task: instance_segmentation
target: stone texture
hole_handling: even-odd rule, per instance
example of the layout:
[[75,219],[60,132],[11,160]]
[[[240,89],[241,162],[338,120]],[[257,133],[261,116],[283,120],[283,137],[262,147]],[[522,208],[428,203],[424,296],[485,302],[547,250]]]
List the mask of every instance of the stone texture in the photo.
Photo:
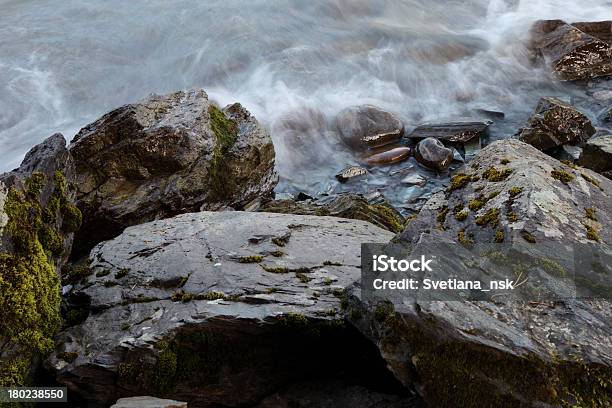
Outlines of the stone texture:
[[393,114],[371,105],[361,105],[347,108],[339,113],[336,118],[336,127],[343,141],[349,146],[354,149],[359,150],[371,147],[378,147],[396,142],[404,135],[404,126],[400,119]]
[[408,147],[402,146],[404,147],[397,147],[387,150],[381,152],[377,152],[365,158],[364,162],[371,166],[386,165],[394,164],[405,160],[409,158],[412,150]]
[[77,167],[78,204],[84,215],[83,227],[79,233],[77,251],[81,253],[91,248],[96,242],[116,236],[127,226],[201,209],[241,208],[257,197],[271,193],[277,182],[277,176],[274,170],[274,149],[268,132],[239,104],[231,105],[221,110],[211,103],[203,90],[192,90],[160,96],[153,95],[137,103],[120,107],[82,129],[73,141],[70,149]]
[[428,138],[419,142],[415,151],[415,157],[418,162],[427,168],[441,172],[446,171],[452,162],[453,160],[453,151],[442,144],[438,139],[432,138]]
[[485,136],[488,128],[491,123],[490,121],[471,121],[467,120],[463,121],[445,123],[427,124],[419,125],[409,136],[411,139],[419,141],[428,138],[435,138],[445,142],[460,144],[466,143],[476,137],[481,137]]
[[368,173],[366,169],[358,166],[349,166],[336,175],[336,179],[342,183],[352,180],[361,178],[367,175]]
[[79,298],[89,316],[81,323],[62,332],[57,339],[58,349],[45,363],[60,382],[69,387],[70,392],[84,398],[91,407],[105,406],[122,396],[154,394],[188,402],[190,407],[235,406],[255,403],[291,380],[338,369],[365,370],[363,359],[355,360],[355,353],[365,354],[358,336],[336,318],[341,308],[340,291],[359,278],[361,242],[387,242],[394,234],[365,222],[328,217],[238,212],[203,212],[183,215],[128,228],[120,236],[95,247],[91,254],[91,275],[75,287],[70,297]]
[[541,150],[548,150],[562,145],[568,143],[578,143],[586,140],[594,134],[595,130],[587,116],[580,112],[568,103],[557,98],[547,97],[540,99],[533,115],[519,133],[519,139]]
[[404,228],[405,220],[402,215],[386,202],[378,203],[372,203],[362,196],[354,193],[342,193],[340,194],[321,198],[317,200],[313,199],[302,201],[289,199],[268,201],[261,206],[258,211],[289,214],[306,215],[329,216],[366,221],[381,228],[394,232],[400,232]]
[[579,165],[585,167],[602,174],[609,178],[612,178],[612,135],[608,135],[589,140],[584,146],[582,153],[578,162]]
[[[394,241],[414,250],[422,246],[436,247],[447,242],[457,248],[455,256],[473,267],[474,260],[466,250],[472,245],[488,245],[492,252],[501,247],[500,241],[514,250],[531,254],[539,263],[527,271],[536,286],[550,288],[557,296],[537,301],[500,297],[490,301],[432,301],[426,296],[414,298],[400,292],[385,302],[363,297],[363,287],[351,289],[348,312],[349,319],[378,346],[389,367],[403,384],[416,388],[429,406],[443,407],[500,406],[532,407],[572,405],[606,407],[610,402],[609,384],[612,377],[612,329],[609,323],[612,313],[609,300],[601,297],[574,298],[562,277],[568,272],[554,267],[550,257],[567,258],[572,266],[572,245],[587,244],[609,253],[612,236],[611,200],[612,182],[587,169],[566,165],[520,141],[508,139],[495,142],[483,149],[470,164],[465,166],[454,175],[448,190],[433,195],[418,215]],[[488,215],[497,214],[486,223],[478,222]],[[435,270],[419,278],[436,276]],[[452,269],[460,278],[465,271]],[[501,241],[497,240],[499,230],[503,233]]]
[[612,44],[612,21],[608,20],[607,21],[591,22],[580,22],[572,23],[572,25],[581,31],[596,38],[609,44]]
[[120,399],[110,408],[186,408],[188,407],[187,403],[178,401],[157,398],[153,397],[145,396],[136,397],[124,398]]
[[[581,31],[579,27],[589,29],[585,23],[578,23],[575,27],[560,20],[542,20],[535,23],[532,29],[532,47],[537,57],[542,58],[550,68],[553,74],[562,80],[574,81],[607,76],[612,74],[612,45],[598,38]],[[596,30],[590,30],[594,35]]]

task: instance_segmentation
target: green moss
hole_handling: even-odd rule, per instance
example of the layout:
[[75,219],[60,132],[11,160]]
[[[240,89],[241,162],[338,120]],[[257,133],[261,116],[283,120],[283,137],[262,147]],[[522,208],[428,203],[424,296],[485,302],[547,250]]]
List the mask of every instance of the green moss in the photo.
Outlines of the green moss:
[[340,262],[333,261],[327,260],[326,259],[323,263],[324,266],[341,266],[344,265]]
[[592,184],[598,188],[601,189],[601,187],[599,181],[591,177],[584,173],[581,173],[581,175],[584,179]]
[[575,170],[579,169],[578,168],[578,166],[568,160],[561,160],[561,164],[562,163],[566,165]]
[[215,105],[211,104],[208,109],[211,127],[216,139],[210,163],[209,180],[213,195],[213,199],[218,200],[226,198],[232,194],[235,188],[235,183],[231,176],[231,169],[228,164],[228,160],[227,155],[236,142],[238,133],[238,127],[236,122],[227,118],[225,114]]
[[299,272],[295,274],[297,275],[296,276],[300,282],[305,284],[309,283],[312,279],[303,273]]
[[329,286],[333,283],[333,280],[331,278],[327,277],[323,280],[324,285]]
[[9,190],[4,209],[9,219],[5,227],[5,234],[10,238],[14,250],[13,254],[0,253],[0,332],[4,338],[8,339],[19,353],[19,358],[7,359],[0,364],[0,386],[15,385],[24,385],[31,358],[48,353],[53,347],[53,337],[60,326],[60,282],[53,262],[48,257],[39,235],[44,222],[42,216],[44,210],[40,204],[40,195],[44,185],[45,177],[40,173],[35,173],[25,181],[26,189],[22,192],[13,187]]
[[588,219],[592,220],[597,222],[598,220],[596,214],[596,212],[594,208],[585,208],[585,214]]
[[457,235],[457,239],[459,243],[465,246],[468,246],[474,244],[474,241],[466,234],[465,229],[462,229],[458,231]]
[[500,162],[502,165],[506,165],[510,163],[512,161],[508,160],[510,159],[504,158],[500,160]]
[[281,257],[285,255],[285,253],[284,252],[279,250],[274,250],[276,251],[272,251],[270,254],[275,257]]
[[551,171],[551,177],[562,182],[566,184],[570,182],[575,179],[575,176],[561,169],[559,169]]
[[322,207],[318,207],[314,212],[316,216],[328,216],[330,215],[330,211],[326,208]]
[[263,269],[267,272],[273,273],[277,273],[281,274],[290,272],[286,266],[274,265],[261,265],[262,269]]
[[443,224],[445,222],[447,214],[448,214],[449,210],[449,209],[446,205],[439,210],[436,218],[438,222]]
[[584,224],[584,225],[586,229],[586,235],[589,240],[600,242],[600,238],[596,230],[592,227],[588,225]]
[[499,208],[492,208],[487,210],[485,214],[479,217],[477,217],[475,221],[477,225],[482,226],[491,225],[489,226],[494,227],[498,225],[499,219]]
[[195,299],[196,299],[196,295],[192,293],[188,293],[181,290],[172,294],[171,299],[172,301],[177,302],[181,302],[186,303],[190,302]]
[[306,316],[302,314],[298,313],[288,313],[280,316],[279,319],[282,325],[294,328],[303,328],[307,326],[309,322]]
[[472,176],[464,173],[459,173],[453,176],[452,175],[450,182],[450,186],[448,187],[448,191],[453,191],[458,189],[462,189],[464,187],[472,181]]
[[125,322],[126,323],[122,323],[121,328],[120,326],[121,331],[128,331],[131,327],[131,325],[129,323]]
[[511,169],[505,169],[501,171],[497,170],[495,167],[490,167],[484,171],[482,175],[483,177],[489,181],[494,182],[498,182],[506,180],[509,177],[513,170]]
[[259,263],[264,260],[264,256],[260,255],[251,255],[249,256],[244,256],[239,258],[238,261],[240,263]]
[[212,301],[221,299],[225,299],[228,297],[222,292],[216,291],[212,291],[206,293],[197,295],[195,298],[197,300],[205,300]]
[[520,234],[522,238],[526,241],[530,243],[536,243],[536,239],[532,234],[527,231],[523,230]]
[[58,358],[67,362],[70,363],[74,362],[77,358],[78,358],[79,354],[75,352],[61,352],[57,354],[57,356]]
[[472,200],[468,203],[468,207],[470,210],[475,212],[479,210],[485,206],[487,201],[483,196],[479,196],[478,198]]
[[274,237],[276,238],[272,238],[272,242],[276,245],[280,247],[284,247],[286,244],[288,239],[284,238]]
[[509,191],[509,196],[513,198],[514,197],[520,194],[520,193],[524,190],[520,187],[514,186],[516,187],[512,187]]
[[175,384],[175,378],[177,374],[177,370],[178,366],[176,353],[168,345],[163,344],[156,363],[153,369],[153,373],[152,384],[157,393],[165,393],[171,390]]
[[402,232],[406,224],[406,220],[396,211],[392,208],[387,205],[381,204],[374,204],[369,207],[382,218],[382,223],[392,231],[397,233]]
[[504,231],[501,229],[497,230],[495,235],[494,242],[496,243],[500,243],[504,242]]
[[375,320],[381,323],[387,321],[392,320],[395,315],[395,310],[393,304],[390,302],[381,302],[376,305],[374,312],[374,316]]
[[515,212],[511,211],[508,211],[506,215],[507,220],[512,223],[516,222],[518,220],[518,216]]
[[460,221],[464,221],[468,217],[469,213],[468,211],[462,211],[460,212],[455,214],[455,216],[456,220]]
[[121,268],[115,275],[115,279],[117,279],[118,280],[123,278],[128,275],[130,270],[127,268]]
[[53,257],[58,257],[62,255],[64,248],[64,241],[56,229],[52,227],[47,224],[42,224],[38,232],[38,237],[45,251],[49,251]]

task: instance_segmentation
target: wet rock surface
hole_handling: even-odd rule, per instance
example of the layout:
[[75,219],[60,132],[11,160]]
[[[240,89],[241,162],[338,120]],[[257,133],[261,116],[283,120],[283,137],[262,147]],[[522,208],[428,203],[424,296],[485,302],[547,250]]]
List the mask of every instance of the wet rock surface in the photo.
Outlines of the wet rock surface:
[[434,170],[441,172],[446,171],[449,167],[453,160],[453,151],[442,144],[438,139],[432,138],[428,138],[419,142],[415,150],[415,157],[418,162],[428,168]]
[[349,166],[343,170],[335,176],[337,180],[343,183],[353,179],[357,179],[367,175],[368,173],[366,169],[358,166]]
[[579,143],[588,140],[596,131],[587,116],[580,112],[568,103],[557,98],[549,97],[545,97],[540,99],[533,115],[525,126],[519,133],[519,139],[541,150],[548,150],[562,145],[568,143]]
[[371,105],[362,105],[348,108],[340,112],[337,116],[335,121],[337,130],[345,144],[354,149],[361,150],[368,148],[377,147],[397,142],[404,135],[404,126],[400,119],[393,114]]
[[388,165],[398,163],[405,160],[410,157],[411,153],[411,148],[404,146],[399,147],[395,147],[390,149],[375,153],[365,158],[364,161],[367,165],[373,166]]
[[491,122],[473,121],[462,121],[458,122],[454,122],[434,124],[426,124],[418,126],[409,136],[409,138],[418,141],[428,138],[433,138],[438,139],[444,142],[456,144],[463,144],[477,137],[484,137]]
[[[46,362],[61,383],[96,407],[131,395],[157,395],[188,402],[190,407],[252,404],[291,381],[323,371],[331,373],[340,368],[349,372],[361,371],[368,360],[368,345],[340,320],[341,291],[359,277],[361,242],[387,242],[394,234],[365,222],[328,217],[236,212],[203,212],[183,215],[128,228],[119,237],[99,245],[91,253],[90,275],[76,285],[70,296],[88,299],[84,311],[90,315],[83,322],[67,329],[58,336],[59,349]],[[356,364],[355,353],[365,356]]]
[[[376,344],[396,377],[407,386],[415,386],[429,406],[472,406],[476,400],[479,406],[515,406],[526,407],[570,405],[603,406],[610,403],[609,382],[612,377],[611,308],[607,298],[564,296],[563,269],[550,261],[528,270],[529,276],[544,278],[559,296],[543,301],[497,298],[493,301],[472,301],[442,302],[399,295],[386,300],[363,296],[363,288],[353,288],[348,309],[349,320]],[[460,251],[473,245],[511,245],[515,250],[525,251],[541,261],[555,255],[563,257],[577,244],[591,245],[608,252],[612,236],[611,202],[612,182],[586,168],[566,165],[522,142],[510,139],[492,143],[480,152],[472,162],[455,173],[447,190],[434,195],[396,241],[414,249],[423,245],[456,244],[458,256],[470,257]]]
[[302,201],[288,199],[284,200],[274,200],[264,203],[257,211],[289,214],[304,215],[330,216],[343,218],[360,220],[369,222],[378,227],[394,232],[399,232],[403,229],[405,222],[404,217],[396,210],[386,202],[371,202],[362,196],[354,193],[341,193],[341,194]]
[[[570,25],[560,20],[542,20],[535,23],[532,29],[532,46],[537,55],[542,58],[550,68],[553,74],[563,80],[575,81],[612,75],[612,46],[606,41],[582,31],[580,27],[600,37],[606,29],[600,29],[609,26],[605,23],[599,28],[593,23],[579,23],[575,25]],[[609,39],[609,33],[602,38]]]
[[584,146],[582,153],[578,162],[579,165],[590,169],[612,179],[612,135],[607,135],[589,140]]
[[78,204],[83,213],[84,223],[78,235],[78,252],[86,251],[97,242],[114,236],[127,226],[200,209],[240,208],[257,197],[269,194],[277,183],[277,176],[274,170],[274,148],[268,132],[239,104],[230,105],[222,110],[209,101],[206,93],[200,89],[160,96],[154,95],[142,101],[116,109],[81,130],[74,139],[70,148],[77,167]]

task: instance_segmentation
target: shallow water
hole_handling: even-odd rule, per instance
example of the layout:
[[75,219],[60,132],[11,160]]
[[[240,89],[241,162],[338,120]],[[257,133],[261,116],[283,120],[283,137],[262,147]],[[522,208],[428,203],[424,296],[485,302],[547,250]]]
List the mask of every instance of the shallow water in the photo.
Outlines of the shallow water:
[[[504,111],[507,119],[493,127],[494,138],[510,135],[526,119],[540,96],[553,94],[570,97],[577,91],[566,85],[553,83],[544,71],[531,66],[524,44],[530,24],[539,18],[559,18],[576,21],[612,19],[612,2],[608,0],[506,0],[443,1],[439,0],[347,0],[325,1],[301,0],[200,1],[192,0],[164,1],[80,0],[52,1],[30,0],[0,0],[0,172],[17,166],[27,149],[58,130],[70,140],[77,130],[109,110],[152,93],[164,93],[184,88],[202,87],[221,104],[240,101],[271,129],[277,150],[279,170],[283,179],[280,189],[317,192],[336,188],[330,176],[354,159],[340,151],[333,134],[325,131],[326,122],[347,105],[371,103],[397,113],[405,122],[408,131],[420,122],[457,118],[480,108]],[[298,143],[286,135],[282,124],[287,116],[324,119]]]

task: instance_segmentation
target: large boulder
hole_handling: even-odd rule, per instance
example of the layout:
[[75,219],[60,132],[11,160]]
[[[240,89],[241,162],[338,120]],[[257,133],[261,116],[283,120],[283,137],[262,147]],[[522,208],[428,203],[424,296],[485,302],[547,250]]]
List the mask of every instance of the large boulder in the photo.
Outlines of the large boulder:
[[[453,176],[447,190],[433,195],[417,216],[387,249],[398,246],[406,249],[406,256],[414,255],[418,248],[430,248],[428,254],[441,262],[450,261],[455,268],[425,272],[418,278],[464,278],[484,265],[492,265],[495,274],[498,260],[509,262],[514,282],[523,281],[523,286],[552,293],[548,298],[533,298],[502,294],[485,301],[486,292],[464,291],[446,301],[434,297],[433,292],[394,291],[394,296],[378,296],[366,287],[357,286],[350,291],[348,318],[375,343],[396,377],[406,385],[415,387],[431,407],[468,407],[479,406],[530,407],[575,406],[606,407],[611,403],[612,363],[612,310],[609,299],[610,263],[598,264],[601,281],[585,280],[573,262],[585,254],[584,248],[609,254],[612,240],[611,181],[587,169],[564,164],[520,141],[509,139],[495,142],[483,149],[472,162]],[[471,250],[479,246],[487,250],[485,258],[473,258]],[[599,296],[581,296],[583,289],[603,289]],[[435,250],[444,246],[453,247],[453,256]],[[568,260],[571,269],[561,265],[555,259]],[[529,254],[533,263],[522,264]],[[509,258],[504,248],[514,250]]]
[[[604,40],[584,32],[580,28],[587,30],[596,35],[600,30],[587,23],[579,23],[574,26],[559,20],[542,20],[535,23],[532,29],[532,47],[538,57],[542,58],[550,68],[553,74],[562,80],[583,80],[612,75],[612,45]],[[610,38],[608,33],[605,38]]]
[[25,386],[33,367],[32,363],[38,355],[46,353],[53,347],[53,336],[60,326],[60,294],[59,273],[70,252],[74,233],[80,226],[81,214],[74,204],[74,192],[72,186],[74,179],[74,164],[66,148],[66,142],[62,135],[55,134],[28,152],[19,168],[11,172],[0,175],[0,386]]
[[57,381],[69,387],[70,392],[85,399],[90,407],[107,406],[121,396],[148,395],[187,401],[190,407],[239,406],[255,403],[294,379],[332,374],[338,370],[368,372],[371,368],[368,362],[376,352],[339,318],[342,305],[342,290],[359,278],[361,242],[387,242],[394,234],[365,222],[339,218],[246,212],[202,212],[188,214],[127,228],[120,236],[96,246],[91,253],[90,274],[74,287],[67,301],[81,304],[82,322],[62,332],[57,339],[58,349],[47,361],[47,365],[56,375]]
[[585,145],[580,156],[578,163],[580,165],[602,174],[611,179],[612,179],[612,135],[608,135],[589,140]]
[[530,144],[540,150],[549,150],[567,143],[579,143],[587,140],[596,132],[587,116],[582,113],[566,102],[557,98],[549,97],[540,98],[534,113],[525,126],[519,131],[519,139],[524,142]]
[[81,130],[74,139],[70,148],[77,168],[78,204],[83,213],[83,226],[78,235],[76,251],[83,252],[102,240],[115,236],[127,226],[201,209],[240,208],[257,197],[271,193],[277,182],[277,176],[274,170],[275,153],[269,134],[241,104],[234,104],[222,109],[211,103],[203,90],[189,90],[162,96],[153,95],[137,103],[124,106],[109,113]]
[[391,144],[398,141],[404,135],[404,126],[401,120],[393,114],[371,105],[362,105],[347,108],[339,113],[336,118],[336,127],[343,141],[352,148],[359,150]]

